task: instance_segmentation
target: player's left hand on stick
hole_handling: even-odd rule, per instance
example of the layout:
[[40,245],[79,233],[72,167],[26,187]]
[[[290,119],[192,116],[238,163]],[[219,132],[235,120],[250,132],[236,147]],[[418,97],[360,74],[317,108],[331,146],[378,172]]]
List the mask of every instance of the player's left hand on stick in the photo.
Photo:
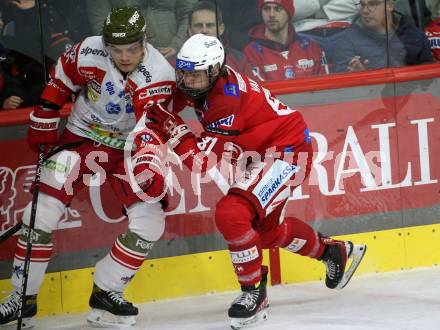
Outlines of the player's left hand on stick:
[[56,110],[40,107],[42,106],[36,106],[33,111],[30,115],[30,124],[28,129],[27,138],[28,144],[33,151],[37,153],[39,152],[39,146],[43,145],[46,151],[57,144],[58,140],[58,131],[57,131],[60,118],[59,112]]
[[148,110],[147,114],[147,118],[151,121],[146,124],[148,128],[159,131],[168,142],[168,143],[173,149],[180,144],[188,137],[194,136],[187,124],[186,125],[179,115],[171,113],[165,110],[160,104]]

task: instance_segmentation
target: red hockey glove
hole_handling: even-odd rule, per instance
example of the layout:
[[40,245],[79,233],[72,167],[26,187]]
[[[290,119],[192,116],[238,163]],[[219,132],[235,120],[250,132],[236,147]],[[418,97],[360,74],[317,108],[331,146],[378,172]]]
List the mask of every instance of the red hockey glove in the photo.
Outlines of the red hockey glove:
[[147,125],[148,128],[159,131],[168,142],[168,143],[173,149],[183,142],[188,137],[194,136],[190,130],[187,124],[186,125],[179,115],[170,113],[166,110],[159,104],[155,107],[149,110],[148,111],[146,116],[151,121]]
[[27,138],[28,144],[34,152],[39,152],[38,146],[41,144],[45,145],[47,150],[57,144],[58,138],[58,134],[57,130],[60,119],[60,116],[58,111],[37,106],[30,115],[30,124],[28,129]]
[[137,134],[135,139],[136,145],[136,151],[132,158],[133,172],[136,182],[140,188],[148,197],[157,198],[163,194],[165,187],[164,178],[166,174],[166,166],[165,161],[167,153],[167,148],[166,144],[159,134],[150,129],[146,129]]

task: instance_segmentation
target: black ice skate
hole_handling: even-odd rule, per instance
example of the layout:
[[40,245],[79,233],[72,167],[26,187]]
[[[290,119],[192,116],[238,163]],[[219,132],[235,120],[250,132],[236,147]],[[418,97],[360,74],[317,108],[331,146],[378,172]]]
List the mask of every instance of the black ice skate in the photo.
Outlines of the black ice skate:
[[253,286],[242,286],[242,292],[232,303],[228,311],[228,315],[230,318],[231,324],[231,328],[236,330],[259,323],[267,319],[267,308],[269,307],[266,289],[267,281],[267,267],[263,267],[263,271],[262,278],[258,287]]
[[[14,291],[10,296],[6,297],[4,301],[0,305],[0,325],[7,324],[17,321],[18,317],[18,314],[21,302],[21,295],[19,291]],[[22,329],[34,327],[35,321],[33,317],[36,315],[37,311],[36,295],[25,296],[25,303],[22,312]]]
[[94,285],[92,293],[89,302],[89,304],[92,309],[87,318],[88,322],[100,327],[115,327],[119,328],[132,326],[136,323],[135,316],[138,315],[138,309],[122,297],[122,293],[111,291],[105,291]]
[[[355,245],[349,241],[338,241],[325,237],[321,237],[322,242],[326,245],[323,256],[320,258],[326,266],[326,286],[331,289],[335,289],[339,290],[345,287],[348,283],[365,255],[366,249],[366,244]],[[351,260],[351,262],[347,269],[347,263]]]

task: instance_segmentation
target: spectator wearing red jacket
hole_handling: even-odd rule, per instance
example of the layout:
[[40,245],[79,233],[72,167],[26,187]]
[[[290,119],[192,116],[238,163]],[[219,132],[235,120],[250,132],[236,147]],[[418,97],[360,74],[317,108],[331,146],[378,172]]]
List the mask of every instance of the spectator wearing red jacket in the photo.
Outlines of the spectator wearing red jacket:
[[431,22],[425,29],[425,33],[430,43],[431,51],[436,61],[440,61],[440,18],[437,18]]
[[289,0],[259,0],[258,7],[264,23],[256,26],[250,30],[249,35],[252,41],[244,48],[244,54],[247,65],[246,72],[249,76],[254,77],[261,81],[270,80],[283,80],[306,77],[328,73],[327,62],[324,52],[319,45],[307,37],[298,35],[295,31],[291,21],[294,11],[293,1]]

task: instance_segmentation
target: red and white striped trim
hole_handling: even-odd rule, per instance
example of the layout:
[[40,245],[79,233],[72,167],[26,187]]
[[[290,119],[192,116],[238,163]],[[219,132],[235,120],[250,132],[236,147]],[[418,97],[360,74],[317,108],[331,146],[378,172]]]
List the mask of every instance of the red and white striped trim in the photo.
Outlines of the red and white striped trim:
[[[53,248],[53,244],[52,243],[48,244],[34,244],[32,245],[30,262],[45,263],[49,261],[52,253]],[[14,257],[18,260],[23,261],[25,260],[27,245],[28,244],[20,239],[18,241]]]
[[145,258],[146,254],[141,253],[130,250],[120,243],[118,238],[114,244],[113,243],[112,249],[110,253],[111,258],[116,262],[125,267],[133,270],[137,270],[142,264]]

